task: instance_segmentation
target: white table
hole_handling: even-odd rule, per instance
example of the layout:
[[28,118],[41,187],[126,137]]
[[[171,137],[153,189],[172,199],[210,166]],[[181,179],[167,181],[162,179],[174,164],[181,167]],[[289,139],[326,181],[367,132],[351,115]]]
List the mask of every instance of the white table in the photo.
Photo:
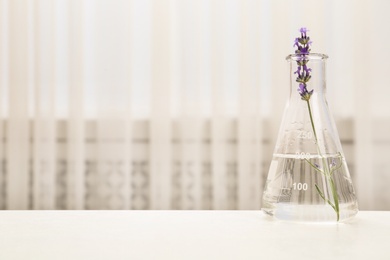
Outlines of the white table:
[[260,211],[1,211],[0,216],[0,259],[48,259],[52,260],[59,259],[190,259],[316,259],[390,259],[390,212],[360,212],[353,221],[347,224],[303,224],[272,221]]

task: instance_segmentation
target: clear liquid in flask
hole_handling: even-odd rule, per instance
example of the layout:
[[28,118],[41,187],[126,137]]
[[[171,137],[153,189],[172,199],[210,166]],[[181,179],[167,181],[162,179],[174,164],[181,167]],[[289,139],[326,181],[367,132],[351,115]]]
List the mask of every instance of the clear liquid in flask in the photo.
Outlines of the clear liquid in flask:
[[358,208],[355,193],[345,160],[340,154],[322,156],[290,155],[274,154],[271,164],[263,196],[263,210],[268,214],[282,220],[311,222],[336,222],[336,211],[329,203],[335,204],[332,189],[329,178],[329,172],[334,183],[334,187],[337,194],[339,213],[339,221],[347,220],[357,214]]

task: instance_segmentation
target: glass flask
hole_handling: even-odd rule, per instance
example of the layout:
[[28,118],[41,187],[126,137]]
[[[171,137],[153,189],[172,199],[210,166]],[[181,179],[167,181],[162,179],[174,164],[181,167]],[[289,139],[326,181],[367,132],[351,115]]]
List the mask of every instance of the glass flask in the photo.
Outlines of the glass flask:
[[356,215],[359,210],[355,193],[341,145],[337,130],[332,116],[329,111],[326,98],[326,60],[328,56],[321,54],[308,54],[305,58],[305,63],[310,69],[311,78],[307,83],[307,92],[313,91],[306,101],[299,92],[299,84],[297,80],[298,61],[302,60],[302,56],[293,54],[286,57],[289,64],[290,72],[290,95],[286,106],[269,170],[263,196],[263,211],[277,219],[302,222],[336,222],[346,220]]

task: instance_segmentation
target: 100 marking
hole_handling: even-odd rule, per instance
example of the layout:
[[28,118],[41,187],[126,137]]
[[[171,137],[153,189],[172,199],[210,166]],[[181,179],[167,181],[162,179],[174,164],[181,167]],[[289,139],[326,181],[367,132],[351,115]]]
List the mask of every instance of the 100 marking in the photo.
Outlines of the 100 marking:
[[300,190],[306,191],[308,188],[308,184],[306,183],[293,183],[293,189],[295,190],[302,191]]

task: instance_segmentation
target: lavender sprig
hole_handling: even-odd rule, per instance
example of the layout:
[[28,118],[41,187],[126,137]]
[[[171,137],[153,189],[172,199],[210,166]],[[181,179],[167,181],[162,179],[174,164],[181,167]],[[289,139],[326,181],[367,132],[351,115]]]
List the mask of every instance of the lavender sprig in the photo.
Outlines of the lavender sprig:
[[332,198],[333,196],[333,202],[329,200],[321,190],[317,184],[314,185],[320,197],[332,207],[336,213],[337,221],[339,221],[340,210],[339,209],[339,200],[334,181],[332,177],[333,173],[339,168],[341,167],[342,157],[339,153],[340,165],[336,167],[336,163],[334,160],[328,165],[326,158],[322,155],[319,144],[312,113],[310,103],[310,99],[314,91],[313,89],[309,91],[307,88],[307,84],[311,77],[311,73],[312,69],[307,66],[309,59],[307,56],[310,54],[310,47],[312,43],[310,39],[307,35],[308,30],[304,27],[300,29],[300,37],[296,38],[293,46],[298,48],[294,51],[297,55],[297,71],[293,72],[297,75],[296,82],[298,82],[299,86],[297,90],[300,95],[302,100],[306,101],[310,118],[312,129],[314,134],[315,142],[317,146],[318,153],[322,160],[323,170],[316,162],[314,164],[307,159],[305,159],[307,163],[317,171],[323,174],[326,178],[331,188]]
[[293,73],[298,75],[297,76],[296,80],[299,84],[299,88],[297,89],[300,95],[302,100],[308,101],[313,93],[313,90],[307,91],[307,83],[311,77],[310,73],[312,69],[307,67],[308,60],[306,56],[310,54],[310,47],[312,43],[307,35],[308,30],[304,27],[300,29],[301,36],[295,39],[294,44],[297,48],[295,52],[298,56],[297,63],[298,65],[297,70]]

